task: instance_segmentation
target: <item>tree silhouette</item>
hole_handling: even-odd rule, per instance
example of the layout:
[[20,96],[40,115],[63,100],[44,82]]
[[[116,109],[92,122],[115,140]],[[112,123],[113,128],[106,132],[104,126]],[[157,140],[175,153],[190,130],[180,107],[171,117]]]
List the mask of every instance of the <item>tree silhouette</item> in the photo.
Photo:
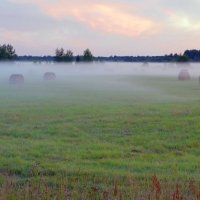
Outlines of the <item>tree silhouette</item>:
[[72,62],[73,60],[73,52],[71,50],[67,50],[67,51],[64,57],[64,60],[68,62]]
[[200,61],[200,50],[196,50],[195,49],[191,50],[186,50],[184,53],[184,55],[188,57],[190,60],[195,61]]
[[95,59],[94,58],[90,50],[88,49],[86,49],[83,54],[83,61],[86,62],[91,62]]
[[55,59],[57,62],[61,62],[63,59],[64,53],[64,49],[63,48],[59,49],[57,48],[55,52]]
[[73,60],[73,52],[71,50],[67,50],[66,53],[65,53],[63,48],[59,49],[56,49],[55,54],[55,61],[60,62],[72,62]]
[[76,58],[76,62],[81,62],[81,56],[77,55]]
[[185,55],[179,55],[177,59],[177,62],[189,62],[189,58]]
[[5,44],[1,45],[0,46],[0,60],[12,60],[16,59],[17,56],[15,50],[12,45],[8,44],[7,45]]

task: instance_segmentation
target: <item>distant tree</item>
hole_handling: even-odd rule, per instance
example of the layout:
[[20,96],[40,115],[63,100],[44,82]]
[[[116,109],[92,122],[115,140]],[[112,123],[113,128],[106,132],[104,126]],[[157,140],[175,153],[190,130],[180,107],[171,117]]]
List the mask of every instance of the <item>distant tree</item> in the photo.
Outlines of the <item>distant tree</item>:
[[86,62],[90,62],[94,61],[94,58],[90,50],[88,49],[86,49],[83,54],[83,61]]
[[192,49],[194,50],[186,50],[184,53],[184,55],[188,57],[190,60],[195,61],[200,61],[200,51],[198,50]]
[[16,53],[14,48],[13,47],[13,46],[8,44],[6,50],[7,48],[7,52],[9,59],[15,58],[16,57]]
[[71,62],[73,61],[73,52],[71,50],[67,50],[66,54],[64,56],[64,61]]
[[1,47],[0,45],[0,59],[3,60],[7,59],[6,50],[6,45],[2,45]]
[[55,61],[60,62],[72,62],[73,60],[73,52],[71,50],[67,50],[67,52],[65,53],[63,48],[59,49],[56,49],[55,54]]
[[185,55],[179,55],[177,58],[177,62],[189,62],[189,58]]
[[63,48],[59,49],[57,48],[55,52],[55,60],[59,62],[63,61],[64,51],[64,49]]
[[5,44],[1,45],[0,46],[0,60],[12,60],[16,59],[17,56],[15,50],[12,45],[8,44],[7,45]]
[[76,58],[76,62],[81,62],[81,56],[77,55]]
[[64,49],[62,48],[60,49],[56,49],[56,55],[57,57],[61,57],[64,56]]

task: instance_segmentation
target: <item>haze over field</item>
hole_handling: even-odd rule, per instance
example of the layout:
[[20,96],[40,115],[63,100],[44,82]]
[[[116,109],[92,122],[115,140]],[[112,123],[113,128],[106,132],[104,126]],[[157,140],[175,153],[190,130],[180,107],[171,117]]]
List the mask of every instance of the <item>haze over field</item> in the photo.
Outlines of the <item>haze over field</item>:
[[[14,102],[16,93],[19,92],[23,95],[17,95],[22,100],[28,96],[33,100],[39,96],[41,96],[48,101],[52,100],[49,95],[55,100],[60,98],[64,101],[71,103],[74,99],[79,105],[82,101],[79,99],[89,99],[88,103],[94,103],[109,102],[113,100],[116,102],[121,103],[124,99],[126,103],[136,98],[133,103],[139,103],[145,99],[147,103],[151,99],[164,101],[185,100],[191,97],[188,96],[181,99],[177,93],[173,93],[173,85],[179,85],[181,92],[186,88],[194,84],[194,88],[198,88],[198,77],[200,73],[199,64],[152,63],[147,64],[137,63],[98,63],[84,64],[48,63],[14,62],[12,63],[6,62],[0,64],[0,77],[1,89],[5,91],[0,94],[2,98],[7,94],[11,95]],[[23,85],[9,85],[9,77],[13,74],[23,74],[25,81]],[[186,69],[189,73],[193,81],[178,81],[178,75],[182,69]],[[45,72],[54,72],[56,76],[56,81],[44,81],[43,78]],[[87,93],[92,99],[88,98]]]
[[8,76],[13,73],[21,73],[26,75],[30,74],[30,77],[27,77],[28,79],[37,76],[41,76],[47,71],[51,71],[55,72],[58,76],[58,78],[64,76],[92,75],[145,75],[166,76],[177,76],[181,69],[187,69],[193,77],[198,77],[200,72],[199,63],[187,63],[183,64],[175,63],[108,63],[79,63],[81,64],[75,63],[53,63],[55,62],[50,63],[40,62],[36,63],[28,62],[2,62],[0,65],[0,77]]

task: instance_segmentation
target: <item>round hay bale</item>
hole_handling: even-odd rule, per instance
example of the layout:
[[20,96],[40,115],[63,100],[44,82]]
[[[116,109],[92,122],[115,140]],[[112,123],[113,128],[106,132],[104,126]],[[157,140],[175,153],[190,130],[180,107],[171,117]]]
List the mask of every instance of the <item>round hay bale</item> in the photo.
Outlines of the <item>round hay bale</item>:
[[49,80],[55,80],[56,78],[56,74],[52,72],[46,72],[43,77],[43,79],[48,81]]
[[12,84],[23,84],[24,82],[24,78],[22,74],[12,74],[9,79],[9,83]]
[[178,79],[182,81],[186,80],[190,80],[190,78],[191,78],[189,73],[186,69],[182,69],[184,70],[181,70],[178,76]]

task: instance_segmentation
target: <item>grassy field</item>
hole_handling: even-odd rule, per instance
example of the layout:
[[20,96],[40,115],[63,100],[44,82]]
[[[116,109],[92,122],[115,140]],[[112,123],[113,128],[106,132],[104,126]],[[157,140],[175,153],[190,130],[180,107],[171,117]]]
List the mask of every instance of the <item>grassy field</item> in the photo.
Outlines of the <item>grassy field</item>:
[[[62,188],[67,185],[72,199],[138,199],[147,198],[147,191],[154,191],[155,195],[151,199],[157,199],[161,185],[168,184],[170,193],[165,191],[168,195],[178,191],[176,184],[183,184],[179,187],[186,188],[185,184],[195,181],[198,186],[200,177],[200,122],[200,87],[196,79],[181,82],[174,77],[167,77],[115,75],[117,76],[66,76],[54,82],[28,81],[22,86],[8,85],[6,81],[2,80],[0,86],[0,175],[1,193],[3,199],[54,199],[56,190],[60,196],[56,199],[65,199],[69,197],[63,197],[61,190],[66,194]],[[38,183],[42,187],[51,192],[41,193],[45,196],[28,197],[35,187]],[[28,191],[26,186],[27,180],[29,184]],[[112,194],[113,198],[108,196]],[[196,190],[195,194],[198,198]]]

